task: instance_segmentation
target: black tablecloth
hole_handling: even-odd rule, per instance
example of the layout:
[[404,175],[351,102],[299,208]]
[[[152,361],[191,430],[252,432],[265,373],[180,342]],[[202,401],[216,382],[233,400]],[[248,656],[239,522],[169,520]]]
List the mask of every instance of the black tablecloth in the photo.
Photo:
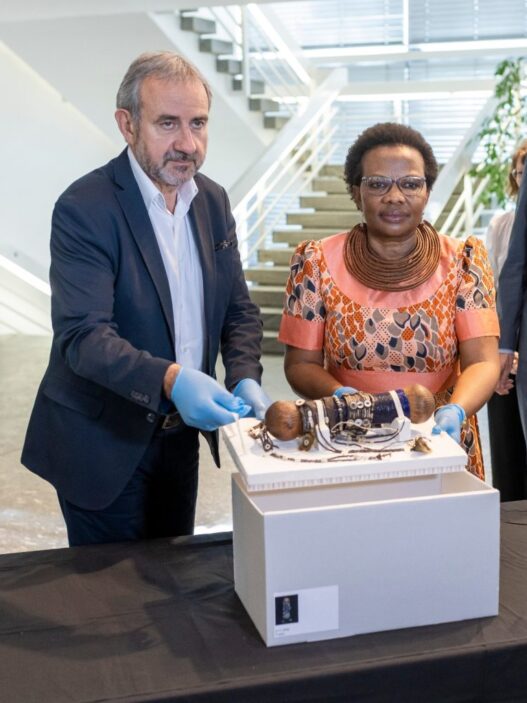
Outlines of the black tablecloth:
[[330,701],[447,703],[453,701],[527,701],[527,501],[502,505],[501,590],[499,617],[337,639],[323,642],[266,648],[233,590],[231,534],[5,555],[0,556],[0,702],[5,703],[70,703],[100,701],[178,701],[207,702]]

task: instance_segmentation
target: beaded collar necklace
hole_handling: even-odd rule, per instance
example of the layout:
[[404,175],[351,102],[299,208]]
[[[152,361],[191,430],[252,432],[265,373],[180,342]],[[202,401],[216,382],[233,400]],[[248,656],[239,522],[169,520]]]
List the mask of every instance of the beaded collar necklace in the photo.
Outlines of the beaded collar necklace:
[[424,283],[433,275],[439,263],[441,253],[439,235],[429,222],[423,221],[416,229],[416,246],[410,253],[398,259],[386,260],[373,253],[368,245],[367,228],[363,223],[355,226],[348,235],[344,251],[344,259],[347,270],[362,284],[372,289],[392,292],[410,290],[419,286]]

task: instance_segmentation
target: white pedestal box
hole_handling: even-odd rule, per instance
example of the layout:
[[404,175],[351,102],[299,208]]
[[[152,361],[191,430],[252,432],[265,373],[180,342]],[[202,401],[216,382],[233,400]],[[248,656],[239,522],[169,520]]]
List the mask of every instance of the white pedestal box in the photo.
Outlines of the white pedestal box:
[[[453,471],[450,465],[446,473],[417,474],[390,478],[315,486],[249,492],[242,474],[233,474],[233,532],[235,589],[267,646],[344,637],[349,635],[496,615],[498,611],[499,559],[499,492],[464,470]],[[239,465],[250,463],[250,446],[245,445]],[[225,433],[229,449],[236,455],[234,434]],[[452,442],[452,453],[458,451]]]

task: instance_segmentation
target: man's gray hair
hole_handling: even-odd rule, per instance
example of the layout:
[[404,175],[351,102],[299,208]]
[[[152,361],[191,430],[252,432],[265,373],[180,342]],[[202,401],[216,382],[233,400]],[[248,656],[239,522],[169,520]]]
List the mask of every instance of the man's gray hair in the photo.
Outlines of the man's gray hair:
[[117,92],[116,105],[118,109],[125,109],[130,112],[133,121],[136,123],[140,120],[141,106],[140,91],[143,80],[150,76],[163,80],[171,80],[184,82],[193,81],[201,82],[206,92],[210,107],[212,94],[209,84],[198,69],[192,64],[178,54],[168,51],[159,51],[143,53],[134,60],[128,69]]

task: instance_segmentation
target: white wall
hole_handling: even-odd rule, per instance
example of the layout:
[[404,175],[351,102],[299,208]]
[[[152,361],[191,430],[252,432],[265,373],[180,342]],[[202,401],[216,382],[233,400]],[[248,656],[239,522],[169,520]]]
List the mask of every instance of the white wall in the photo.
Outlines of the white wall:
[[165,24],[172,29],[168,34],[147,14],[136,13],[101,17],[79,17],[0,23],[0,83],[2,91],[0,158],[9,167],[0,171],[0,252],[42,278],[47,278],[49,225],[53,204],[58,196],[72,181],[118,154],[124,146],[113,117],[117,88],[130,62],[142,51],[162,49],[178,50],[195,62],[212,81],[214,96],[209,127],[209,149],[203,171],[228,189],[265,149],[263,135],[269,141],[273,136],[253,126],[261,116],[243,114],[240,95],[230,94],[222,85],[230,85],[230,78],[214,74],[214,57],[198,52],[198,36],[179,30],[177,17],[168,15]]
[[111,159],[121,147],[117,138],[115,142],[97,128],[3,44],[0,42],[0,84],[2,88],[2,108],[0,112],[0,253],[17,262],[38,276],[46,278],[49,264],[49,239],[50,219],[53,205],[59,194],[77,177]]

